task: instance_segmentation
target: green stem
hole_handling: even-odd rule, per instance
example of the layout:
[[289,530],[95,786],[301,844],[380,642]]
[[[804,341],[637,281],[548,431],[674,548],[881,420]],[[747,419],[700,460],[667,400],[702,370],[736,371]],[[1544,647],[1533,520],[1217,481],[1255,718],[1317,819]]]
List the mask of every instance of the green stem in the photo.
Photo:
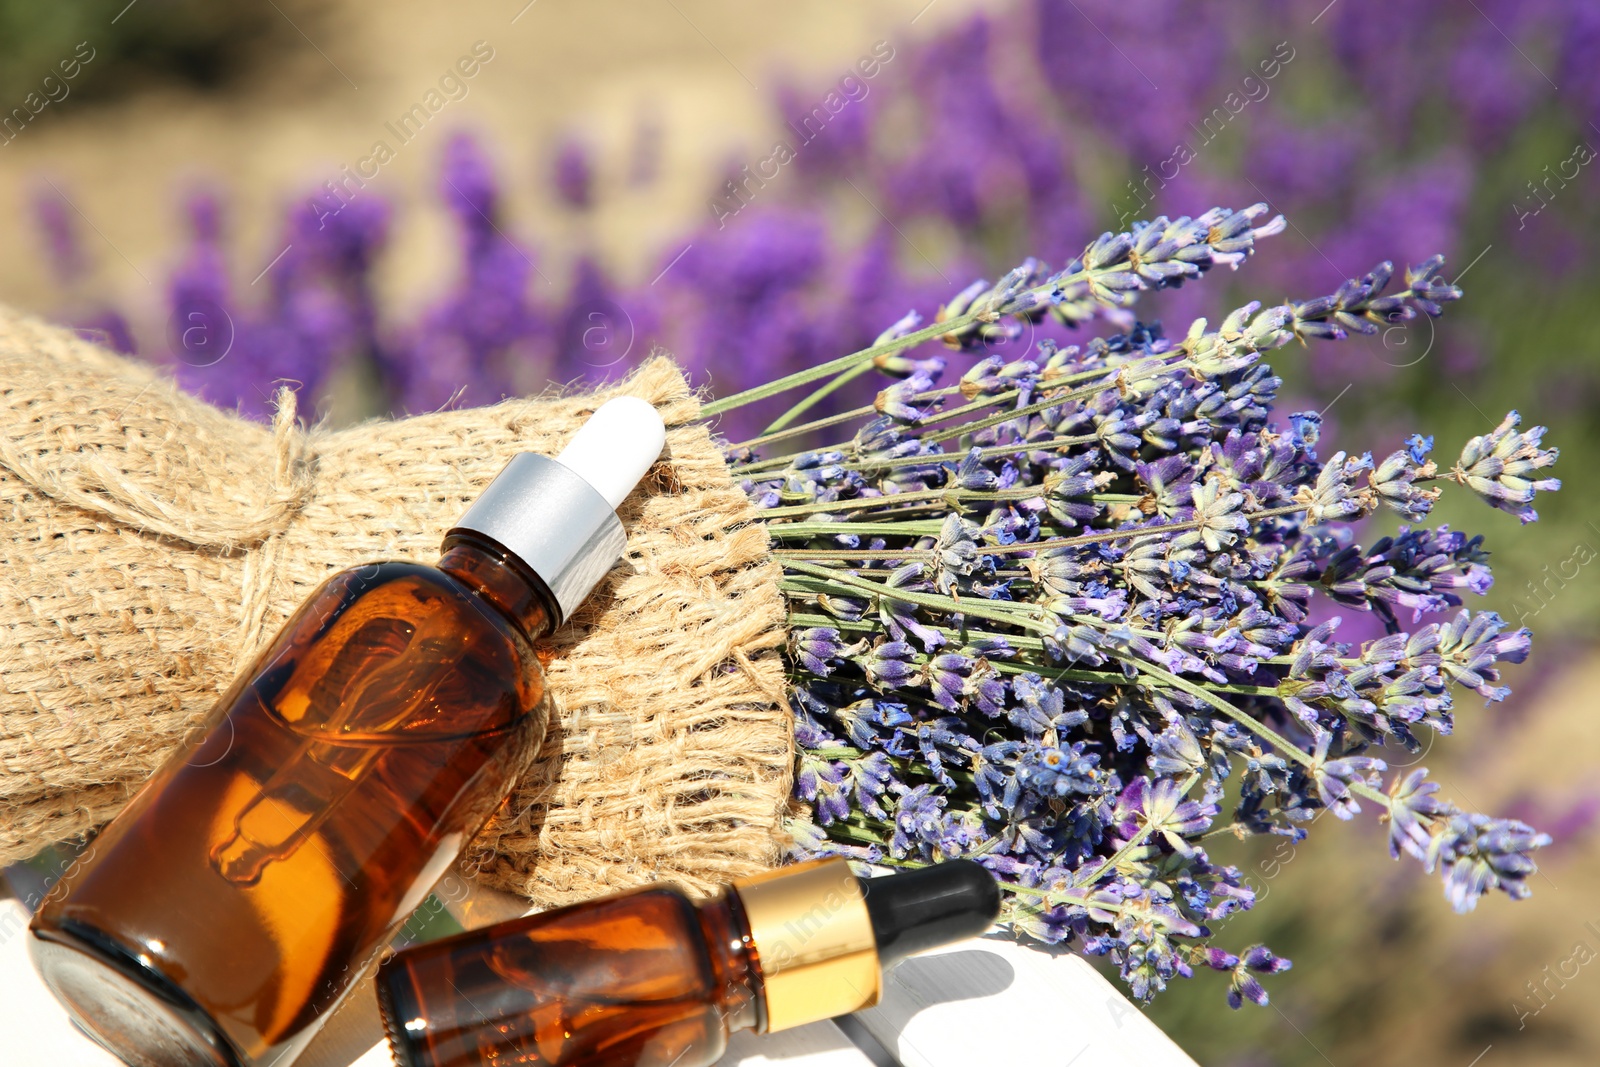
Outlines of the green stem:
[[[876,411],[871,405],[772,434],[766,434],[735,447],[752,447],[796,433],[849,421],[853,418],[871,415]],[[992,395],[951,410],[929,413],[918,425],[925,426],[961,414],[990,407],[1009,401],[1019,395],[1019,391],[1014,389]],[[779,469],[791,459],[793,454],[760,459],[734,468],[739,474]],[[853,446],[854,440],[825,445],[811,450],[817,452],[845,450]],[[930,392],[924,396],[942,396],[959,392],[959,385]],[[1109,373],[1098,371],[1090,373]]]
[[874,368],[873,362],[865,362],[858,366],[842,372],[826,385],[814,391],[767,426],[763,434],[770,434],[787,426],[796,418],[844,385]]
[[836,834],[850,841],[861,844],[884,846],[888,843],[877,835],[873,834],[864,827],[847,821],[837,821],[821,829],[830,836]]
[[[869,754],[850,745],[834,744],[802,751],[821,759],[846,761],[858,760]],[[903,773],[909,772],[928,777],[934,777],[932,766],[904,757],[889,756],[885,753],[885,758]],[[973,773],[946,766],[944,770],[951,778],[969,785],[975,784],[976,779]]]
[[[1105,381],[1097,381],[1092,384],[1052,395],[1040,401],[929,435],[924,438],[927,442],[936,443],[1080,400],[1089,399],[1109,388]],[[1125,384],[1142,381],[1160,375],[1181,365],[1187,355],[1180,350],[1175,359],[1165,354],[1113,367],[1101,368],[1094,373],[1098,376],[1117,377]],[[939,414],[941,420],[978,409],[974,404]],[[1016,396],[1018,392],[1014,390],[1000,396]]]
[[915,537],[937,535],[943,526],[942,520],[912,520],[904,522],[804,522],[775,524],[769,527],[769,535],[775,540],[800,539],[847,534]]
[[[825,501],[775,507],[761,511],[763,519],[815,514],[829,514],[841,511],[856,511],[902,504],[916,504],[920,508],[961,501],[997,502],[1028,500],[1042,497],[1047,493],[1040,485],[1025,485],[990,491],[947,488],[839,501]],[[1136,494],[1092,493],[1086,498],[1099,503],[1136,503],[1144,498]]]
[[[714,416],[855,367],[861,364],[869,364],[878,357],[893,354],[958,331],[981,320],[994,321],[999,316],[971,312],[943,321],[937,321],[927,327],[854,353],[840,357],[707,404],[702,409],[702,416]],[[1032,296],[1045,296],[1055,289],[1064,288],[1089,279],[1098,274],[1128,271],[1132,265],[1126,259],[1116,263],[1079,271],[1071,275],[1053,278],[1028,291]]]
[[990,601],[981,603],[890,587],[883,583],[868,581],[836,568],[822,567],[803,562],[796,561],[787,564],[788,569],[823,579],[847,590],[857,590],[888,599],[965,615],[988,619],[1026,628],[1036,629],[1045,624],[1033,616],[1033,610],[1019,606],[1019,610],[1005,611],[988,606],[999,602]]
[[[978,458],[983,459],[998,456],[1010,456],[1022,452],[1050,451],[1094,442],[1098,439],[1094,434],[1056,437],[1039,441],[993,446],[976,450]],[[859,464],[863,470],[890,469],[908,466],[926,465],[947,458],[956,462],[964,460],[968,454],[956,452],[917,456],[907,456],[884,459],[862,458]]]
[[[1078,400],[1091,398],[1106,389],[1106,383],[1097,379],[1122,376],[1126,382],[1133,382],[1156,376],[1183,363],[1184,353],[1179,351],[1144,358],[1115,366],[1106,366],[1051,380],[1048,384],[1041,383],[1039,394],[1081,381],[1094,381],[1094,384],[1051,395],[1035,404],[1002,412],[976,423],[965,424],[927,437],[929,442],[937,442]],[[938,412],[928,417],[925,424],[944,421],[1008,402],[1021,395],[1021,389],[1010,389],[981,398],[962,406]],[[1136,372],[1133,377],[1128,376],[1129,370]],[[1093,434],[1087,440],[1097,440]]]
[[[1000,881],[1001,890],[1041,898],[1049,905],[1064,905],[1119,914],[1129,914],[1143,918],[1159,926],[1167,925],[1168,919],[1141,907],[1071,898],[1064,895],[1058,890],[1026,886],[1014,882]],[[1079,883],[1082,888],[1088,889],[1093,882]]]
[[780,549],[772,550],[773,557],[780,560],[817,560],[830,559],[853,560],[882,560],[906,562],[913,559],[932,560],[938,554],[932,549],[902,549],[898,550],[850,549]]
[[847,511],[853,511],[911,503],[931,503],[941,501],[949,494],[950,490],[937,489],[917,492],[848,500],[783,506],[763,510],[760,515],[764,519],[801,515]]
[[778,584],[780,592],[814,596],[827,595],[841,595],[840,589],[832,581],[801,575],[792,575],[781,578]]
[[[990,667],[1002,673],[1013,674],[1031,673],[1047,679],[1116,685],[1127,685],[1130,679],[1119,672],[1089,670],[1078,668],[1060,668],[1002,660],[990,660]],[[788,617],[789,629],[817,627],[835,629],[843,632],[869,634],[880,632],[882,627],[875,623],[838,619],[831,616],[808,613],[791,613]],[[1040,638],[967,629],[959,632],[949,627],[931,626],[933,630],[951,639],[953,644],[963,644],[975,639],[989,638],[1003,640],[1021,649],[1044,651],[1044,643]],[[1277,687],[1209,684],[1210,692],[1223,692],[1246,696],[1281,698],[1284,693]],[[1135,630],[1147,636],[1162,637],[1158,632]]]
[[[820,504],[795,505],[763,510],[763,519],[890,506],[899,503],[922,507],[933,503],[977,499],[1024,499],[1042,494],[1035,486],[1006,493],[1027,492],[1028,496],[1005,496],[995,493],[943,489]],[[982,550],[986,556],[1029,551],[1039,551],[1134,538],[1147,534],[1166,534],[1199,529],[1206,525],[1202,519],[1187,522],[1151,525],[1001,546],[987,546]],[[804,535],[811,536],[845,533],[867,533],[866,523],[805,523]],[[1301,513],[1308,509],[1306,505],[1296,504],[1244,513],[1246,518],[1253,521]],[[768,527],[773,536],[797,536],[793,528],[780,523]],[[1104,494],[1112,503],[1141,499],[1124,494]],[[907,533],[911,531],[873,529],[875,533]],[[942,523],[934,522],[930,530],[920,531],[937,533]],[[1100,495],[1091,495],[1091,499],[1100,499]]]
[[[1119,672],[1099,672],[1073,668],[1063,668],[1059,669],[1021,664],[1009,661],[991,661],[991,666],[1004,673],[1034,673],[1047,680],[1056,679],[1118,685],[1128,685],[1130,680]],[[1227,686],[1211,685],[1210,689],[1215,692],[1227,692],[1242,695],[1276,697],[1281,695],[1277,690],[1265,687]]]
[[[967,433],[1095,395],[1104,386],[1097,386],[1057,395],[1023,408],[1009,409],[979,422],[955,427],[937,434],[931,434],[923,439],[933,444]],[[1020,391],[1014,389],[991,395],[959,407],[930,414],[917,425],[924,426],[995,406],[1020,396]],[[741,473],[780,468],[790,456],[759,460],[736,469]],[[812,451],[831,451],[849,449],[854,441],[846,441],[818,447]],[[1122,368],[1106,368],[1089,373],[1097,375],[1110,375]],[[1099,439],[1094,435],[1085,435],[1076,443],[1089,443]],[[924,462],[933,457],[907,457],[911,460],[920,459]],[[1007,450],[1014,453],[1019,448],[1011,447]]]
[[[1018,542],[1011,545],[984,547],[981,552],[986,555],[1008,554],[1013,552],[1045,550],[1137,537],[1148,534],[1161,534],[1198,529],[1205,524],[1197,520],[1189,522],[1143,526],[1120,530],[1105,531],[1072,537],[1051,539],[1032,542]],[[1283,516],[1302,512],[1307,509],[1307,505],[1290,505],[1281,507],[1264,509],[1245,513],[1245,517],[1252,521]]]
[[[740,449],[755,449],[768,443],[846,422],[872,414],[873,408],[863,407],[775,431],[769,430],[754,438],[728,446],[729,451]],[[752,470],[769,466],[782,466],[784,462],[793,458],[794,453],[768,457],[745,464],[731,464],[732,469],[742,474]]]
[[[1080,382],[1123,375],[1125,382],[1137,382],[1155,377],[1181,364],[1182,360],[1163,355],[1134,361],[1123,365],[1102,367],[1041,382],[1040,393]],[[1107,387],[1104,381],[1058,393],[1027,407],[1007,410],[975,423],[960,426],[926,437],[929,442],[938,442],[1078,400],[1092,398]],[[1009,402],[1022,395],[1020,389],[1011,389],[982,397],[964,405],[930,414],[918,425],[927,426]],[[841,442],[816,449],[822,451],[847,449],[853,442]],[[1099,439],[1096,435],[1086,435],[1074,440],[1078,443],[1090,443]],[[775,461],[763,460],[744,469],[761,468]],[[937,393],[946,394],[953,390],[947,389]],[[1131,378],[1126,376],[1130,370],[1135,372]]]
[[[1287,665],[1293,664],[1299,657],[1295,655],[1282,655],[1262,659],[1257,662],[1264,664]],[[1354,668],[1368,665],[1362,659],[1355,657],[1337,657],[1333,660],[1341,666]]]
[[[1000,456],[1013,456],[1020,452],[1054,451],[1078,445],[1093,443],[1099,439],[1096,435],[1057,436],[1049,439],[988,447],[977,449],[977,458],[984,459]],[[941,453],[888,458],[860,457],[859,466],[862,471],[933,465],[945,461],[955,464],[967,459],[968,453]],[[750,476],[759,464],[744,466],[735,465],[730,468],[739,476]],[[758,438],[734,447],[748,447],[762,440]],[[1143,497],[1129,497],[1130,500],[1139,500]],[[784,461],[793,458],[785,455]]]
[[[1135,665],[1142,672],[1157,680],[1195,696],[1254,733],[1269,741],[1285,756],[1306,767],[1310,767],[1314,761],[1306,752],[1258,720],[1246,714],[1213,693],[1152,664],[1135,660]],[[1387,812],[1391,805],[1391,797],[1359,781],[1352,781],[1348,783],[1349,791],[1381,805]]]
[[943,335],[977,321],[977,314],[967,314],[946,322],[941,322],[896,339],[855,352],[791,374],[776,380],[709,403],[702,408],[702,416],[711,417],[787,391],[861,364],[870,364],[877,356],[893,354]]

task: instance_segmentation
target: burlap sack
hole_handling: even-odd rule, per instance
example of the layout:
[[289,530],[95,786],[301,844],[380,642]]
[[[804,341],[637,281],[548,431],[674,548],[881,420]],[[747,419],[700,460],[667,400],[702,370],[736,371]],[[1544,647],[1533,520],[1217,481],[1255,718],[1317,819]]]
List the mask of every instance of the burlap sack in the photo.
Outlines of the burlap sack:
[[669,428],[667,455],[619,512],[629,532],[628,553],[550,645],[549,684],[557,706],[542,750],[509,803],[475,841],[462,866],[485,883],[552,905],[665,876],[700,890],[776,863],[779,819],[790,787],[793,747],[776,648],[782,641],[783,611],[765,529],[732,483],[684,380],[669,361],[655,358],[622,384],[588,395],[519,400],[331,431],[299,425],[287,390],[270,429],[186,396],[152,367],[106,352],[68,333],[0,309],[0,865],[108,822],[313,588],[341,567],[382,559],[434,560],[443,534],[513,453],[554,453],[603,399],[625,392],[657,404]]

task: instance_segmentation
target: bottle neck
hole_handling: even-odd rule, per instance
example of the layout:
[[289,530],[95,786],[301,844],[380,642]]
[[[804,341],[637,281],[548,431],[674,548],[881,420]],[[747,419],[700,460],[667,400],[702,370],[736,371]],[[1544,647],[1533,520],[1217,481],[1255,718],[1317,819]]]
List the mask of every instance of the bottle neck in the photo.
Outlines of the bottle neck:
[[442,555],[436,566],[474,590],[520,628],[530,642],[545,636],[554,626],[558,616],[554,600],[544,582],[516,556],[488,537],[458,530],[450,533],[441,546]]
[[765,1006],[761,974],[747,918],[737,892],[725,888],[722,893],[698,906],[702,934],[709,949],[716,986],[716,1004],[729,1033],[748,1029],[763,1033],[766,1029]]

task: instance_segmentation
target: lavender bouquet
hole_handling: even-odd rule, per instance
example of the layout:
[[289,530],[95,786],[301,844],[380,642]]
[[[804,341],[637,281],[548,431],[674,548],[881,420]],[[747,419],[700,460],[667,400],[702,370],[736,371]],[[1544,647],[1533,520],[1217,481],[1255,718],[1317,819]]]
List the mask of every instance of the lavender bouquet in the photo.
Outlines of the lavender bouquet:
[[[1029,359],[976,358],[948,385],[945,361],[911,354],[930,340],[967,352],[1020,341],[1046,314],[1073,327],[1103,316],[1122,323],[1139,293],[1190,282],[1220,263],[1236,267],[1284,223],[1260,206],[1145,222],[1102,236],[1058,273],[1031,259],[993,285],[978,282],[952,299],[928,327],[907,315],[868,348],[707,405],[713,416],[818,381],[822,383],[761,434],[726,450],[736,476],[768,518],[792,615],[788,660],[801,761],[796,791],[813,816],[796,824],[797,851],[899,867],[973,856],[1003,880],[1006,923],[1031,937],[1113,959],[1134,996],[1145,999],[1202,966],[1230,975],[1229,1004],[1268,1002],[1257,976],[1290,966],[1263,944],[1232,952],[1211,943],[1216,924],[1258,899],[1237,868],[1210,859],[1208,838],[1273,834],[1299,841],[1324,811],[1347,820],[1369,803],[1389,825],[1389,847],[1442,874],[1446,898],[1462,912],[1493,888],[1522,899],[1545,835],[1520,822],[1461,811],[1419,767],[1385,778],[1380,745],[1419,751],[1425,734],[1452,730],[1452,685],[1502,701],[1497,664],[1526,658],[1530,633],[1461,603],[1491,585],[1482,538],[1415,524],[1362,548],[1350,525],[1384,507],[1421,524],[1447,481],[1531,522],[1534,493],[1560,486],[1540,473],[1557,458],[1513,413],[1441,471],[1422,435],[1387,457],[1316,454],[1319,416],[1301,411],[1274,425],[1271,405],[1280,382],[1260,356],[1293,341],[1335,341],[1441,311],[1461,290],[1442,280],[1440,256],[1396,275],[1388,262],[1326,296],[1264,309],[1253,302],[1174,341],[1143,324],[1068,347],[1041,340]],[[801,421],[845,382],[875,370],[897,379],[868,406]],[[1333,607],[1375,613],[1388,635],[1354,647],[1340,642]],[[781,443],[820,436],[835,443],[787,453]]]

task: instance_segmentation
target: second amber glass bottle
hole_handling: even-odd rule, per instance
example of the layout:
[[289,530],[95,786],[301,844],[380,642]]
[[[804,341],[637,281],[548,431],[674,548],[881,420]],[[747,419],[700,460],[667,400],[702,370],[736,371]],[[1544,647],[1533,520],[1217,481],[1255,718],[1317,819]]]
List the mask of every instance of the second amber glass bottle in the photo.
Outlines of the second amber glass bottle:
[[908,955],[983,933],[997,916],[1000,895],[994,878],[975,861],[959,860],[881,878],[858,879],[843,859],[826,859],[779,869],[737,881],[698,905],[675,886],[664,884],[537,914],[408,949],[382,964],[377,979],[379,1002],[398,1067],[707,1067],[724,1055],[731,1032],[774,1032],[871,1007],[879,1000],[882,970]]
[[650,405],[626,399],[602,407],[557,459],[517,455],[447,537],[437,566],[391,561],[343,571],[322,585],[219,701],[202,732],[158,772],[123,813],[92,842],[85,860],[33,919],[31,948],[44,980],[84,1030],[134,1067],[286,1067],[502,800],[543,738],[549,703],[533,644],[568,615],[618,557],[626,541],[614,508],[660,452],[664,432]]

